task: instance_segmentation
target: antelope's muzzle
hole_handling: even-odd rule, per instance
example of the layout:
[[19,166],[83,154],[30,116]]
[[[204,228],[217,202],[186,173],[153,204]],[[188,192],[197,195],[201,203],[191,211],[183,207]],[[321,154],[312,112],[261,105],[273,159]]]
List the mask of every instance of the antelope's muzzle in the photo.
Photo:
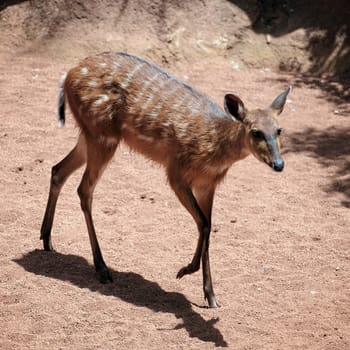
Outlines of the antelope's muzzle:
[[280,172],[283,170],[284,166],[284,162],[282,158],[281,157],[277,140],[275,137],[269,137],[265,139],[267,140],[266,141],[269,149],[271,153],[272,159],[270,165],[271,166],[273,170]]
[[273,161],[271,165],[271,166],[273,169],[274,170],[280,172],[282,171],[284,167],[284,163],[283,159],[278,159],[274,161]]

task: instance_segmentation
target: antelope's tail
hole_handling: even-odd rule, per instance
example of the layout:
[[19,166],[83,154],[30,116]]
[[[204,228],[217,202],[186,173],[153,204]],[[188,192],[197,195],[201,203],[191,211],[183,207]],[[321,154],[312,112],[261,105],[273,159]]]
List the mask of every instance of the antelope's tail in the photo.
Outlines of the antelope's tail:
[[65,122],[65,99],[64,88],[64,84],[67,74],[68,73],[64,73],[61,78],[59,83],[58,102],[58,127],[60,128],[64,126]]

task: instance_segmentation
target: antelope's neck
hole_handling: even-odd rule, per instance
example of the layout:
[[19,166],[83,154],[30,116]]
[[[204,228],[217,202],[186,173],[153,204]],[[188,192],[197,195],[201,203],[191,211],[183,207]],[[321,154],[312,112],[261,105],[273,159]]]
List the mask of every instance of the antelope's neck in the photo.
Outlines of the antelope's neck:
[[246,130],[243,124],[239,123],[238,127],[239,131],[238,132],[235,140],[234,140],[239,147],[240,150],[239,157],[238,161],[239,160],[246,158],[251,153],[246,142],[247,138],[246,137]]
[[228,120],[229,121],[222,122],[220,126],[218,126],[220,137],[220,142],[222,146],[222,153],[223,161],[232,164],[235,162],[245,158],[250,154],[249,148],[246,144],[246,130],[242,123],[236,121]]

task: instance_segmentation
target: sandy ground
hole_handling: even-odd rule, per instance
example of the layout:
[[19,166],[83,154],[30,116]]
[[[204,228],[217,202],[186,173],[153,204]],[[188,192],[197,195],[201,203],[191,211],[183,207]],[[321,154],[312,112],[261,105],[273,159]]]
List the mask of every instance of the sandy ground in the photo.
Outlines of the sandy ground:
[[349,234],[350,221],[349,164],[349,106],[329,102],[327,93],[315,84],[308,85],[294,77],[257,69],[233,71],[230,65],[196,63],[192,68],[177,66],[171,71],[210,95],[221,105],[224,93],[230,91],[238,93],[248,107],[266,106],[290,82],[295,87],[279,121],[283,128],[285,169],[282,173],[275,173],[251,157],[233,166],[217,193],[214,206],[211,257],[214,285],[221,308],[208,310],[202,294],[201,272],[176,281],[176,272],[192,258],[197,238],[195,224],[167,186],[162,169],[121,146],[97,187],[94,202],[94,218],[105,259],[112,272],[114,283],[102,286],[95,279],[88,236],[76,191],[82,172],[78,171],[67,183],[59,200],[53,231],[53,241],[56,252],[44,252],[38,235],[46,203],[51,166],[63,158],[73,146],[78,132],[69,113],[65,129],[57,129],[55,116],[57,85],[60,74],[76,62],[67,63],[34,55],[12,56],[9,52],[0,54],[0,163],[1,204],[0,209],[0,303],[0,349],[211,349],[217,347],[236,349],[350,349],[350,299]]

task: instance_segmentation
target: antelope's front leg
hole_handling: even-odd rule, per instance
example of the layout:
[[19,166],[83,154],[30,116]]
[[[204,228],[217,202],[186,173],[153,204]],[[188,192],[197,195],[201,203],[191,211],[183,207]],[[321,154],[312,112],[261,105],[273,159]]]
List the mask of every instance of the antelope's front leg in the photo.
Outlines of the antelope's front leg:
[[209,305],[209,307],[213,308],[220,307],[220,305],[217,301],[214,293],[211,275],[209,257],[209,234],[207,238],[207,239],[204,243],[202,259],[203,284],[204,295]]
[[199,270],[201,257],[203,264],[203,287],[205,299],[209,302],[209,307],[218,307],[219,305],[216,300],[213,289],[210,268],[208,248],[209,248],[209,239],[211,227],[211,214],[213,199],[215,188],[194,189],[196,197],[193,194],[192,190],[178,179],[175,179],[168,174],[169,182],[180,201],[190,213],[196,222],[198,227],[199,235],[197,246],[194,256],[190,264],[180,269],[177,275],[177,278],[181,278],[187,274],[191,274]]
[[204,239],[203,239],[201,255],[202,259],[203,286],[204,296],[208,303],[210,307],[215,308],[220,306],[215,297],[212,280],[210,268],[209,253],[209,245],[211,229],[211,221],[213,202],[215,191],[215,186],[210,187],[198,187],[194,188],[194,194],[197,200],[199,206],[206,217],[208,222],[208,231],[204,233]]
[[193,258],[190,264],[182,268],[177,274],[177,278],[182,278],[184,275],[193,273],[199,270],[200,264],[200,260],[202,257],[203,290],[204,292],[204,297],[207,301],[210,308],[220,307],[220,305],[217,301],[214,292],[211,274],[209,256],[209,247],[210,229],[210,225],[203,227],[199,230],[200,234],[198,241],[196,250]]
[[180,201],[193,217],[197,224],[199,235],[197,246],[194,256],[191,263],[180,269],[177,275],[178,280],[179,279],[188,274],[191,274],[199,270],[200,266],[200,260],[202,256],[203,247],[203,243],[205,239],[206,234],[210,229],[208,226],[208,222],[205,216],[201,210],[189,186],[188,186],[177,179],[173,179],[169,176],[169,182],[175,193]]

